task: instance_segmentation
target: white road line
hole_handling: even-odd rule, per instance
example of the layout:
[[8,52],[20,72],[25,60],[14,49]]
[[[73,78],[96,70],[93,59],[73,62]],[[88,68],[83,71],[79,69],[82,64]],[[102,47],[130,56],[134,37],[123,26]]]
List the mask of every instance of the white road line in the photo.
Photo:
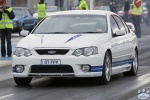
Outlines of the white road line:
[[8,100],[5,98],[8,98],[14,95],[15,94],[7,94],[9,95],[0,96],[0,100]]

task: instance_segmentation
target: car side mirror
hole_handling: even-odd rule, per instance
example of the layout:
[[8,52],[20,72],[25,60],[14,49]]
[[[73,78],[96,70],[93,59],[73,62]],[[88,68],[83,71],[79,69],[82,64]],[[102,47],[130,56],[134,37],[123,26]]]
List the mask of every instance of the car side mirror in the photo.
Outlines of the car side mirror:
[[133,24],[131,23],[126,23],[130,29],[134,32],[135,32],[135,28]]
[[22,36],[28,36],[29,35],[29,31],[27,30],[22,30],[20,34]]
[[126,35],[124,34],[126,33],[125,29],[120,29],[122,30],[116,30],[116,36]]

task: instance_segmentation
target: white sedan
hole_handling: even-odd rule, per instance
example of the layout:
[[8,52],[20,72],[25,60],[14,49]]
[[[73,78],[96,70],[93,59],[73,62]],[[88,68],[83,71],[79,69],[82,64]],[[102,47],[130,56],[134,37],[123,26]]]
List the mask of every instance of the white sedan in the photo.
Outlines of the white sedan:
[[107,84],[110,82],[111,76],[115,74],[122,73],[125,75],[136,75],[138,71],[138,49],[137,38],[133,30],[128,27],[129,24],[133,28],[133,24],[129,23],[125,23],[117,14],[107,11],[91,10],[75,10],[71,11],[66,11],[58,12],[54,13],[47,17],[40,23],[33,30],[29,36],[27,31],[22,31],[21,35],[28,37],[23,38],[17,45],[13,57],[13,62],[12,66],[13,70],[13,76],[16,84],[21,85],[29,85],[33,77],[92,77],[102,84]]

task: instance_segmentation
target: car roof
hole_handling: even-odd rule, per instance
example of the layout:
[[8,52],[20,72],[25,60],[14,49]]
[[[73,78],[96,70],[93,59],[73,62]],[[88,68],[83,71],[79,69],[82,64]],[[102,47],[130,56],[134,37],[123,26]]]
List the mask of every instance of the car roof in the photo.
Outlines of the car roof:
[[79,14],[79,15],[83,14],[87,15],[85,14],[90,15],[108,15],[106,14],[111,12],[110,11],[96,10],[71,10],[67,11],[62,11],[53,13],[50,15],[70,15]]

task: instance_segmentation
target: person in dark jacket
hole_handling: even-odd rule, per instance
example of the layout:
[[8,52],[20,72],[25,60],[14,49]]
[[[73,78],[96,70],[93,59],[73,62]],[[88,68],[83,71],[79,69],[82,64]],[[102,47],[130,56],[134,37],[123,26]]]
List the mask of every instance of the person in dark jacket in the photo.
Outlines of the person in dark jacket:
[[124,7],[124,21],[127,22],[128,20],[128,13],[130,9],[130,4],[128,0],[125,0]]
[[117,6],[115,1],[113,0],[111,0],[109,5],[111,12],[112,12],[116,13]]
[[[7,51],[7,56],[10,57],[11,57],[12,53],[11,39],[11,35],[13,27],[13,24],[12,19],[16,18],[15,17],[14,13],[12,8],[7,6],[6,2],[5,4],[2,4],[2,7],[0,9],[0,26],[1,40],[1,56],[4,57],[6,56],[6,51]],[[6,50],[5,45],[5,37],[7,41],[7,50]]]
[[150,0],[147,0],[146,5],[148,13],[147,17],[147,21],[146,25],[149,26],[150,20]]

